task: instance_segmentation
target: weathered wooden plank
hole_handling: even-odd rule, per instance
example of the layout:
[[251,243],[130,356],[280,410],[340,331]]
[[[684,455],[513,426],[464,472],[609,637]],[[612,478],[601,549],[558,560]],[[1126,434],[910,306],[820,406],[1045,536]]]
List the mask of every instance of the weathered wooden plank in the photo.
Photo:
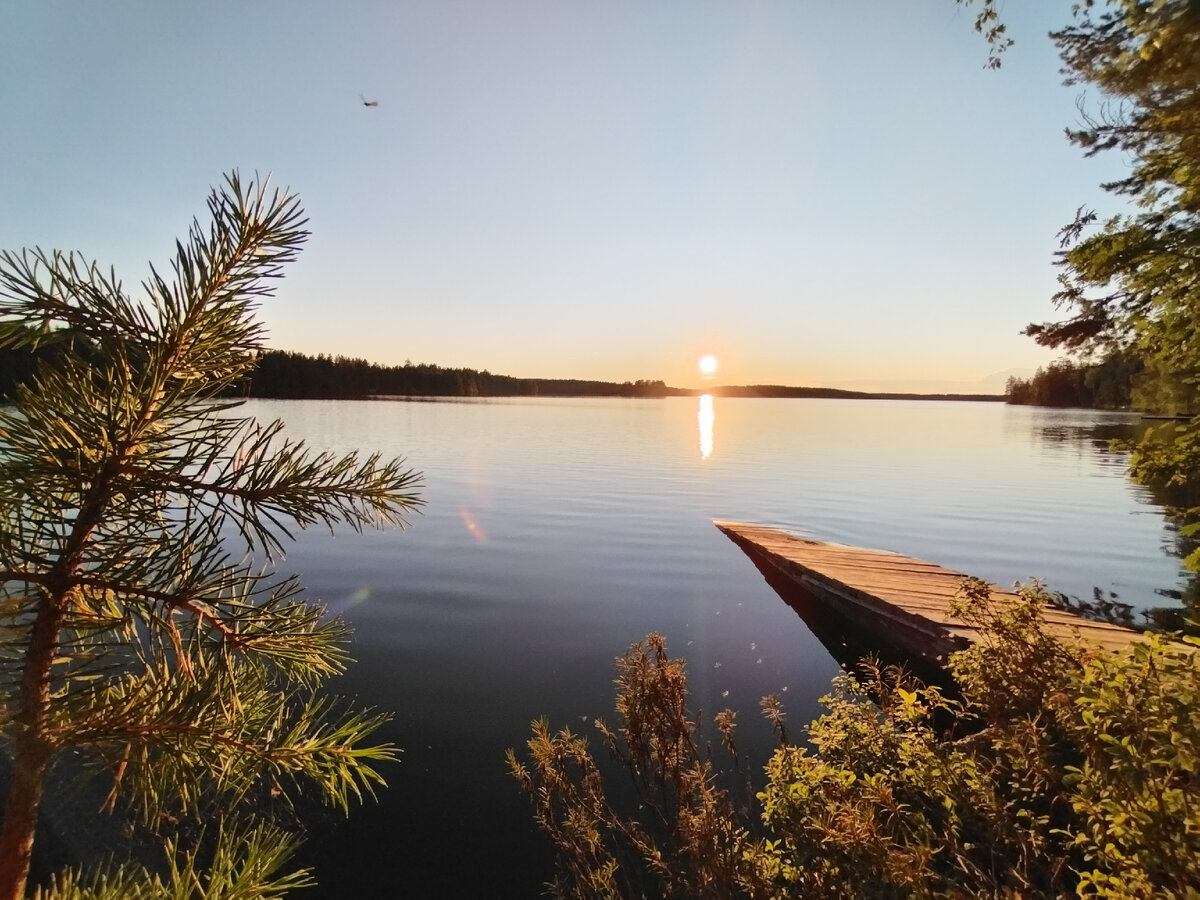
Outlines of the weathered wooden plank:
[[[778,529],[746,523],[715,521],[715,525],[748,554],[770,582],[774,574],[798,586],[848,625],[861,628],[903,654],[939,666],[952,651],[963,648],[979,635],[971,623],[950,615],[950,606],[965,575],[929,562],[894,553],[813,541]],[[1111,650],[1119,649],[1140,638],[1140,633],[1120,626],[1086,620],[1064,611],[1048,609],[1043,616],[1049,632]],[[991,585],[992,595],[999,598],[1013,593]]]

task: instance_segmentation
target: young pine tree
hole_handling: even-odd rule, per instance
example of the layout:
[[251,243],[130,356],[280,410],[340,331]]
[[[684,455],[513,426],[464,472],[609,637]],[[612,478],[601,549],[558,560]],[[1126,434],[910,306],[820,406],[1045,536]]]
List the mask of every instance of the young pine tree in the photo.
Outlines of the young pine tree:
[[0,900],[24,897],[44,783],[55,760],[67,756],[89,762],[110,788],[107,807],[131,812],[149,832],[163,832],[167,858],[158,872],[131,865],[84,875],[67,871],[44,890],[46,896],[272,897],[307,880],[305,873],[275,874],[292,846],[285,832],[260,821],[264,798],[278,804],[309,784],[340,808],[381,780],[371,764],[394,756],[392,748],[368,743],[382,717],[343,706],[320,695],[321,683],[346,665],[347,627],[303,599],[296,579],[274,577],[271,566],[292,526],[403,524],[402,515],[420,502],[412,492],[420,478],[399,461],[315,453],[281,437],[281,422],[264,426],[239,415],[228,391],[250,372],[264,336],[254,311],[308,236],[297,198],[232,174],[209,196],[210,223],[194,222],[166,274],[152,268],[136,301],[113,275],[68,253],[0,252],[0,347],[39,347],[45,360],[12,406],[0,411],[0,739],[13,767],[0,833]]

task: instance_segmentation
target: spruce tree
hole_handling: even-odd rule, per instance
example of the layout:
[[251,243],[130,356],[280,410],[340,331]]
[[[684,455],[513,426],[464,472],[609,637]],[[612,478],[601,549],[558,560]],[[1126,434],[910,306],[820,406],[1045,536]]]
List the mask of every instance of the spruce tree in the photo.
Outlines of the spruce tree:
[[72,254],[34,250],[0,253],[0,346],[42,348],[40,368],[0,416],[0,738],[13,766],[0,835],[0,900],[24,897],[43,785],[58,758],[83,759],[107,786],[107,809],[128,814],[150,834],[161,834],[166,855],[159,869],[133,864],[57,875],[40,896],[275,896],[308,880],[304,872],[279,873],[294,842],[263,814],[311,788],[342,809],[382,781],[373,764],[395,757],[395,749],[369,741],[385,717],[325,697],[321,685],[348,664],[346,625],[303,597],[297,579],[276,575],[275,564],[294,527],[398,525],[417,504],[418,476],[398,460],[316,452],[284,436],[281,422],[264,425],[240,414],[231,393],[251,371],[265,335],[255,311],[307,238],[306,219],[295,195],[231,173],[208,197],[208,222],[194,221],[166,272],[152,267],[137,300],[113,274]]
[[[1062,321],[1031,324],[1025,331],[1040,343],[1087,355],[1121,353],[1143,360],[1137,394],[1169,413],[1192,413],[1190,422],[1150,432],[1133,448],[1132,471],[1136,478],[1155,487],[1179,489],[1188,507],[1200,496],[1200,419],[1194,415],[1200,385],[1200,90],[1200,4],[1197,0],[1096,0],[1075,5],[1071,24],[1051,35],[1062,55],[1067,83],[1099,91],[1101,102],[1090,114],[1081,100],[1082,127],[1068,130],[1068,137],[1089,156],[1110,152],[1122,153],[1129,164],[1127,175],[1103,186],[1111,195],[1129,200],[1128,211],[1099,223],[1095,212],[1081,208],[1062,234],[1060,289],[1053,300],[1067,315]],[[1186,511],[1187,532],[1200,534],[1200,506]],[[1187,559],[1192,568],[1200,567],[1200,551]]]

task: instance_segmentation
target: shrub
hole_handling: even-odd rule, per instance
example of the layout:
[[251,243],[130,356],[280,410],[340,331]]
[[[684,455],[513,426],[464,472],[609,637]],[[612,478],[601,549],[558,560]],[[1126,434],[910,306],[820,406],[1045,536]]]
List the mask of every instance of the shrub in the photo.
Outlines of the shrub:
[[[601,776],[582,738],[535,724],[532,771],[508,754],[513,771],[536,802],[538,822],[553,836],[560,862],[558,896],[878,897],[1057,896],[1067,893],[1141,897],[1193,897],[1200,889],[1200,667],[1191,638],[1175,641],[1152,634],[1117,654],[1090,649],[1047,633],[1041,615],[1050,598],[1037,582],[1024,586],[1015,599],[995,603],[984,583],[967,579],[954,610],[980,627],[980,640],[950,660],[950,689],[920,685],[899,669],[864,660],[857,673],[836,678],[833,693],[822,699],[828,712],[809,726],[807,746],[782,745],[768,762],[758,824],[742,816],[717,786],[685,707],[686,685],[683,662],[667,659],[662,637],[652,634],[618,662],[618,710],[625,725],[619,735],[600,726],[610,750],[642,779],[641,810],[618,814],[606,800]],[[778,703],[768,697],[763,709],[785,739]],[[734,713],[726,711],[720,720],[731,726]],[[610,851],[619,844],[633,853]]]

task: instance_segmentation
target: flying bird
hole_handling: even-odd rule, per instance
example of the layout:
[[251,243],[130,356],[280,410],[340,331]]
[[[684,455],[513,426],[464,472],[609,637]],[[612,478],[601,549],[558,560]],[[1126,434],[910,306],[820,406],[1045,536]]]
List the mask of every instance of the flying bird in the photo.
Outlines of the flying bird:
[[360,92],[360,99],[362,102],[363,106],[368,107],[374,108],[379,106],[379,100],[372,100],[368,101]]

